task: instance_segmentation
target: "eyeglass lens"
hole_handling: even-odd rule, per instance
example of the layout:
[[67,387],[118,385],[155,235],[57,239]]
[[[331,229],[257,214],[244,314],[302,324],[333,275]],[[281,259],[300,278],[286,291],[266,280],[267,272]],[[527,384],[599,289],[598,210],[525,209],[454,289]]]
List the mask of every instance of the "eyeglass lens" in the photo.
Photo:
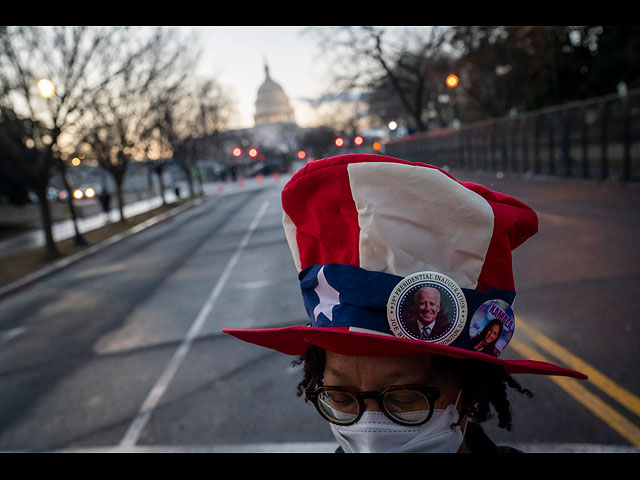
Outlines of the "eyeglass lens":
[[[430,411],[430,404],[428,399],[421,391],[407,389],[389,391],[384,394],[382,405],[388,415],[399,422],[407,424],[419,424],[425,421]],[[348,392],[332,390],[327,390],[320,393],[318,397],[318,405],[322,413],[328,420],[343,424],[351,423],[358,417],[360,410],[358,399],[352,394]]]

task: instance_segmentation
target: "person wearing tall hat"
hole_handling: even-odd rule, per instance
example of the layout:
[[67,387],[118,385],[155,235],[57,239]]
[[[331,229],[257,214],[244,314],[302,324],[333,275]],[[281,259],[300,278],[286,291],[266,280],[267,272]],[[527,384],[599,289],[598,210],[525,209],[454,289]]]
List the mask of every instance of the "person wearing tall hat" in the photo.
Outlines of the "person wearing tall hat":
[[[304,366],[297,394],[313,404],[332,430],[340,452],[462,452],[485,453],[517,451],[509,447],[497,446],[483,431],[481,424],[496,412],[499,427],[510,431],[513,422],[506,387],[531,396],[514,378],[514,374],[557,375],[585,379],[585,374],[550,363],[531,360],[507,360],[473,349],[469,325],[484,325],[489,304],[513,305],[516,293],[512,269],[512,251],[537,232],[537,214],[523,202],[475,183],[462,182],[435,166],[379,155],[353,154],[312,161],[292,176],[282,192],[283,226],[300,282],[302,300],[310,321],[307,325],[256,329],[222,329],[239,339],[295,357],[295,362]],[[417,290],[439,292],[441,305],[447,304],[448,327],[437,336],[420,338],[410,332],[408,306]],[[503,319],[513,327],[516,318]]]

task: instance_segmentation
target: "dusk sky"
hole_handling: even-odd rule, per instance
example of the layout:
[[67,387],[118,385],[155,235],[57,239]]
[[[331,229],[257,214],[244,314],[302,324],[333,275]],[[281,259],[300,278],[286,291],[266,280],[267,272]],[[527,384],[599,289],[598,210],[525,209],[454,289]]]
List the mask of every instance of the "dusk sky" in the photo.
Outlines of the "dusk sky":
[[195,26],[188,28],[196,29],[200,35],[204,51],[200,66],[200,73],[204,75],[211,74],[229,89],[236,101],[241,123],[237,127],[241,128],[253,126],[254,105],[258,88],[265,81],[264,62],[268,64],[271,78],[282,86],[289,97],[296,114],[296,121],[303,127],[310,121],[307,116],[309,110],[301,99],[319,97],[326,85],[326,65],[320,57],[316,38],[311,35],[301,33],[308,27],[284,26],[280,27],[274,26]]

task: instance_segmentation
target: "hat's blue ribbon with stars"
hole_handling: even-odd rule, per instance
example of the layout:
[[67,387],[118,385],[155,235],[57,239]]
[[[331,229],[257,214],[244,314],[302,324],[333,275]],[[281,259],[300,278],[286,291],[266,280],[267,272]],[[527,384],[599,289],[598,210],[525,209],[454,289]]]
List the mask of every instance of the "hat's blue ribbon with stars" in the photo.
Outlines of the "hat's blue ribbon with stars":
[[[305,307],[312,327],[354,327],[392,335],[387,316],[387,304],[390,294],[404,277],[381,272],[369,271],[356,266],[331,263],[322,265],[312,265],[301,271],[299,277]],[[462,288],[467,301],[468,312],[467,323],[462,333],[451,345],[460,348],[469,349],[469,320],[477,309],[488,300],[501,299],[511,305],[515,297],[515,291],[498,290],[482,291]]]

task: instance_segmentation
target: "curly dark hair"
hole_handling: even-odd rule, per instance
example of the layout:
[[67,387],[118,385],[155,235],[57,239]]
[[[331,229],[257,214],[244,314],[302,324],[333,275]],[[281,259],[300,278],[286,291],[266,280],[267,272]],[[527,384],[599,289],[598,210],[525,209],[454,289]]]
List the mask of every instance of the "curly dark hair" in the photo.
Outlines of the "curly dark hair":
[[[507,386],[530,398],[534,395],[528,390],[524,388],[500,367],[496,365],[474,360],[457,359],[443,356],[433,355],[434,366],[441,371],[450,371],[457,380],[462,390],[461,400],[462,410],[461,418],[466,415],[475,423],[481,423],[492,417],[491,406],[498,415],[498,427],[510,431],[512,427],[512,414],[507,395]],[[297,396],[302,396],[306,390],[311,390],[318,386],[322,385],[325,366],[325,351],[320,348],[313,346],[308,349],[306,353],[292,362],[294,366],[303,365],[303,378],[297,387]]]

